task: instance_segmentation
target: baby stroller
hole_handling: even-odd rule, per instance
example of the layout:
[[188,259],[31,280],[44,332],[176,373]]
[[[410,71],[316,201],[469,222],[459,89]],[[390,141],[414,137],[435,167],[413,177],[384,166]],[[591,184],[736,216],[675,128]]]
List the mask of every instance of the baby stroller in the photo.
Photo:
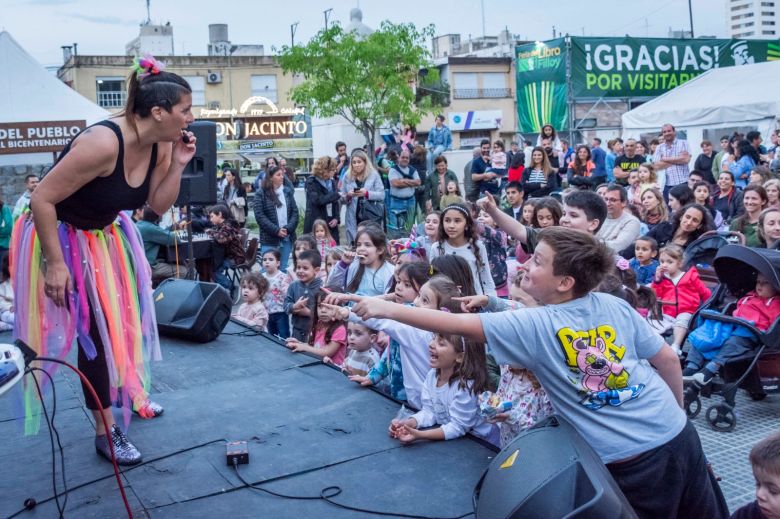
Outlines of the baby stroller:
[[709,231],[704,233],[697,239],[691,243],[685,248],[683,261],[685,270],[695,266],[702,280],[709,288],[713,288],[719,282],[713,266],[714,260],[719,250],[723,247],[730,244],[739,244],[744,245],[745,239],[743,234],[735,231]]
[[705,416],[711,427],[718,431],[732,431],[736,426],[737,418],[734,412],[736,393],[739,387],[746,389],[754,400],[761,400],[769,393],[778,393],[780,380],[780,319],[776,319],[766,332],[757,329],[750,322],[731,316],[738,299],[755,289],[758,272],[766,277],[776,289],[780,290],[780,251],[752,248],[739,245],[726,245],[719,250],[713,264],[719,283],[707,303],[694,314],[691,322],[696,323],[704,310],[714,311],[719,313],[706,312],[706,318],[724,323],[740,325],[757,339],[758,345],[756,349],[726,363],[712,382],[702,387],[695,383],[687,383],[684,392],[684,402],[686,413],[691,420],[698,415],[702,406],[700,397],[708,398],[713,395],[723,396],[723,402],[707,407]]

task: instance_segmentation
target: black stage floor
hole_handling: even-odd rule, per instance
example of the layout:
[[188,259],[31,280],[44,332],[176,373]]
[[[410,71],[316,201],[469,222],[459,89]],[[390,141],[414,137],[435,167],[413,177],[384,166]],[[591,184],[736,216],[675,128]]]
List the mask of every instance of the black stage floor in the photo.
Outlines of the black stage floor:
[[[300,496],[318,496],[324,487],[338,486],[344,491],[333,500],[343,504],[386,512],[436,517],[455,517],[470,513],[472,489],[495,453],[473,438],[402,446],[385,432],[400,406],[390,399],[346,381],[342,374],[307,356],[293,353],[268,338],[228,335],[245,330],[232,322],[218,339],[206,345],[163,339],[163,361],[153,365],[153,398],[165,407],[165,415],[153,420],[132,419],[129,436],[144,454],[145,464],[123,472],[128,499],[136,517],[271,517],[370,517],[367,513],[344,510],[321,500],[295,500],[271,496],[244,486],[226,463],[224,439],[249,441],[250,463],[239,467],[243,478],[273,491]],[[56,423],[65,452],[67,483],[70,489],[65,516],[83,518],[126,517],[111,466],[94,454],[92,418],[82,405],[81,391],[75,376],[60,369],[55,378],[57,394]],[[21,509],[29,496],[41,503],[33,510],[20,513],[21,518],[57,517],[57,511],[52,497],[51,456],[48,433],[44,424],[38,436],[26,437],[8,393],[0,399],[0,517],[8,517]],[[10,342],[10,333],[0,334],[0,342]]]

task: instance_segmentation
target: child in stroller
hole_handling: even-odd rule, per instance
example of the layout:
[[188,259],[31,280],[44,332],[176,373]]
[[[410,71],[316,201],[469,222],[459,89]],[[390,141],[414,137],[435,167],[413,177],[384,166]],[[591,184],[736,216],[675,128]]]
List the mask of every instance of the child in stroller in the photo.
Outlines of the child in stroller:
[[744,387],[755,401],[766,397],[766,393],[776,392],[777,382],[769,376],[780,362],[780,251],[752,248],[739,245],[726,245],[719,250],[713,264],[719,282],[713,295],[690,321],[698,326],[688,337],[692,347],[684,370],[685,388],[684,394],[685,408],[689,418],[694,418],[701,410],[700,392],[705,398],[715,394],[723,396],[724,402],[708,407],[706,415],[707,421],[715,430],[730,431],[737,425],[734,410],[737,387]]
[[[758,339],[748,332],[746,335],[736,334],[729,335],[719,348],[710,351],[707,357],[695,347],[690,348],[683,373],[683,380],[688,382],[692,381],[702,385],[708,385],[722,366],[731,359],[740,357],[756,349],[759,344]],[[750,292],[738,301],[731,316],[753,322],[757,329],[766,332],[769,328],[780,315],[780,299],[778,291],[766,277],[759,273],[757,276],[755,290]]]

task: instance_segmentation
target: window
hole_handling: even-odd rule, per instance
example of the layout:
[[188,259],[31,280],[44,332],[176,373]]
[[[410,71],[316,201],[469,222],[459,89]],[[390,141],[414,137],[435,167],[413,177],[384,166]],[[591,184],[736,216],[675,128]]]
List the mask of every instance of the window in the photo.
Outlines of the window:
[[483,89],[483,93],[482,97],[491,98],[495,98],[510,97],[510,91],[506,86],[506,74],[498,72],[500,73],[486,73],[482,74]]
[[455,86],[453,94],[456,99],[471,99],[480,97],[480,94],[478,84],[478,73],[457,73],[453,73]]
[[761,6],[764,7],[774,7],[775,5],[775,3],[773,2],[761,2]]
[[761,34],[766,35],[773,36],[775,35],[775,31],[767,30],[765,30],[761,32],[763,33]]
[[119,108],[124,107],[126,99],[125,79],[120,77],[96,77],[97,104],[102,107],[107,108]]
[[205,89],[205,78],[202,76],[182,76],[189,84],[192,90],[192,102],[193,106],[206,106]]
[[251,75],[251,88],[252,96],[261,96],[266,98],[273,102],[277,102],[277,84],[276,75]]
[[762,25],[768,26],[772,26],[775,25],[775,21],[764,21],[763,20]]

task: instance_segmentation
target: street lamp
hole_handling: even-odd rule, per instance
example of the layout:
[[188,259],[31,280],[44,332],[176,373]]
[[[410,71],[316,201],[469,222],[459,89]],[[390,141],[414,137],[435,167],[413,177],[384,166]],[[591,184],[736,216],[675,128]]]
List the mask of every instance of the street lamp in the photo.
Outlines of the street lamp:
[[325,29],[327,32],[328,28],[328,25],[329,17],[333,10],[332,8],[329,8],[324,11],[325,25]]
[[294,47],[294,41],[295,35],[299,22],[294,22],[296,23],[291,24],[290,28],[291,30],[291,47]]

